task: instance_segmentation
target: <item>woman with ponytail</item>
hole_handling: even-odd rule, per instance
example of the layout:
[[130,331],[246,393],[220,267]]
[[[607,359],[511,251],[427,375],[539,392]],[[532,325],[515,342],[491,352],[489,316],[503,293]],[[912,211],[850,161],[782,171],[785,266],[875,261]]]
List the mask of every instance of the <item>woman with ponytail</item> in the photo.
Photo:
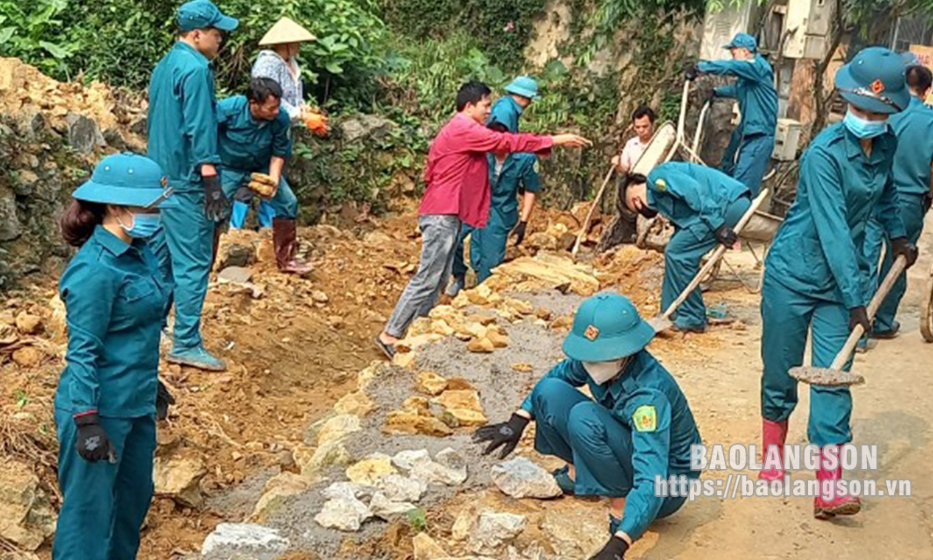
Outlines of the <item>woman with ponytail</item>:
[[55,418],[59,443],[59,483],[64,497],[52,552],[55,560],[85,560],[93,558],[136,558],[141,528],[150,504],[153,490],[152,469],[156,438],[155,426],[157,410],[162,417],[173,400],[158,380],[160,327],[170,288],[165,284],[147,241],[160,224],[160,210],[173,204],[159,165],[145,157],[122,153],[101,160],[91,179],[73,192],[74,199],[61,218],[62,233],[67,243],[80,248],[61,277],[60,294],[67,310],[68,340],[66,363],[55,397]]

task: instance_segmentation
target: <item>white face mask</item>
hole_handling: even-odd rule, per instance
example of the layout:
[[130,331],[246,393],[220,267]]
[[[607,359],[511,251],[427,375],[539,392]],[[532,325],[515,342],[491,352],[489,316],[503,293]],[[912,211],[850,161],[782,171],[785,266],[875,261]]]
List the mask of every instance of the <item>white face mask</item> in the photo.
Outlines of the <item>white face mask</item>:
[[631,356],[610,361],[596,362],[582,362],[584,368],[588,374],[598,385],[602,385],[616,377],[625,368]]

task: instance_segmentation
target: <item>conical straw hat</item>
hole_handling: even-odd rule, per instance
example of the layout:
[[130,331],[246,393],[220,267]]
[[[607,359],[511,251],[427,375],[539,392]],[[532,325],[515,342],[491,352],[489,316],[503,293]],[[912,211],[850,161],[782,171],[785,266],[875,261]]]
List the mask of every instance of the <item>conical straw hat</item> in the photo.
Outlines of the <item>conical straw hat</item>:
[[279,44],[305,42],[317,39],[313,34],[297,23],[287,17],[282,17],[264,36],[259,43],[260,46],[274,45]]

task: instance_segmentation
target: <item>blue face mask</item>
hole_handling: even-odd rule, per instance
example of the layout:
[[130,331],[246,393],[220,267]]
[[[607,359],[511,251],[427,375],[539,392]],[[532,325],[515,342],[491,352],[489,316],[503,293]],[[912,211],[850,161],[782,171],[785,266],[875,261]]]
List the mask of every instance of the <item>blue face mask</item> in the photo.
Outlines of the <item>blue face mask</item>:
[[130,237],[137,239],[147,239],[153,236],[158,229],[161,223],[160,214],[143,214],[133,214],[133,221],[132,225],[128,227],[121,222],[121,226]]
[[885,133],[887,129],[887,119],[879,121],[873,121],[862,118],[856,115],[849,110],[844,117],[844,124],[849,131],[859,139],[868,139],[873,138]]

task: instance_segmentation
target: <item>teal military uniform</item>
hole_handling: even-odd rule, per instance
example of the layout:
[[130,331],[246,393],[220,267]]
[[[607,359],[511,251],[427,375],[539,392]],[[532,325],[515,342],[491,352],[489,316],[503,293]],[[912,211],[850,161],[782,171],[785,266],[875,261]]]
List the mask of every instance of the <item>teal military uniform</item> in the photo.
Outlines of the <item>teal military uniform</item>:
[[[738,79],[732,83],[715,89],[715,96],[737,99],[741,114],[741,121],[732,134],[721,164],[722,170],[748,186],[753,196],[757,195],[773,149],[778,110],[778,99],[772,66],[760,55],[756,54],[751,60],[727,60],[701,61],[696,68],[701,72],[718,75],[733,76]],[[758,49],[753,38],[746,34],[739,34],[727,47],[745,47],[754,52]]]
[[[230,224],[236,228],[242,227],[252,193],[246,185],[252,172],[268,173],[272,156],[288,159],[292,152],[292,143],[289,137],[290,120],[286,111],[282,108],[275,119],[268,121],[254,119],[250,111],[247,96],[237,95],[218,102],[219,150],[224,169],[222,184],[225,194],[234,200],[233,214]],[[271,226],[273,217],[295,219],[297,215],[297,199],[284,177],[281,177],[276,195],[269,200],[263,199],[260,205],[260,216],[268,216],[268,223],[262,226]]]
[[489,219],[485,228],[472,231],[470,251],[472,269],[477,273],[477,282],[482,282],[491,275],[491,270],[503,262],[505,258],[508,236],[519,220],[518,197],[519,190],[536,193],[540,191],[540,181],[537,169],[537,158],[534,154],[520,153],[507,156],[497,177],[495,155],[487,154],[490,171],[490,182],[492,190],[491,203]]
[[214,71],[210,61],[191,46],[179,41],[156,66],[149,85],[149,124],[148,155],[161,166],[168,177],[169,185],[175,189],[178,208],[163,212],[163,228],[151,241],[165,276],[174,284],[173,293],[175,308],[174,351],[197,349],[203,346],[200,330],[201,314],[206,294],[214,246],[215,222],[209,220],[204,211],[204,186],[200,173],[201,164],[220,164],[216,111]]
[[[797,382],[788,375],[789,369],[803,363],[808,330],[812,327],[812,364],[816,367],[828,367],[844,344],[849,332],[849,309],[869,303],[868,266],[862,250],[867,222],[873,212],[891,237],[905,236],[904,225],[897,211],[897,195],[891,170],[898,141],[891,131],[873,139],[871,155],[866,157],[858,139],[841,122],[827,128],[813,141],[802,159],[796,198],[776,236],[767,259],[761,306],[763,323],[762,352],[764,367],[762,382],[762,415],[766,420],[778,422],[788,418],[797,404]],[[811,385],[810,411],[808,433],[810,441],[820,446],[851,442],[850,418],[852,402],[849,389]]]
[[[55,396],[55,418],[59,440],[59,482],[65,499],[59,516],[53,554],[55,560],[114,559],[135,558],[139,543],[139,533],[153,494],[152,471],[155,446],[155,404],[158,380],[160,325],[168,294],[155,259],[146,242],[136,241],[130,246],[100,226],[74,257],[61,279],[60,293],[67,310],[69,334],[66,365]],[[77,429],[73,420],[74,415],[96,410],[101,419],[101,425],[116,448],[116,463],[89,463],[76,452]]]
[[[59,442],[58,478],[63,497],[52,553],[53,560],[121,560],[135,558],[139,545],[139,534],[153,495],[152,468],[156,444],[155,419],[158,382],[160,323],[170,293],[147,241],[139,238],[127,243],[99,224],[71,261],[60,279],[60,296],[66,308],[68,331],[66,365],[60,377],[54,401],[54,414]],[[162,172],[154,162],[134,154],[110,155],[99,163],[92,178],[72,194],[79,201],[167,210],[176,203],[162,187]],[[79,449],[79,418],[85,426],[96,425],[103,429],[114,450],[114,461],[89,461]]]
[[[508,236],[519,220],[517,196],[520,188],[533,192],[540,192],[540,181],[537,170],[537,157],[533,154],[508,154],[497,177],[495,154],[487,154],[492,194],[489,219],[485,228],[481,230],[462,225],[452,267],[452,275],[456,278],[463,278],[467,270],[464,258],[464,242],[467,236],[471,236],[470,261],[479,283],[491,276],[491,270],[503,262],[505,256]],[[509,95],[501,98],[493,105],[487,124],[500,123],[513,133],[517,133],[522,107]],[[531,92],[523,89],[519,95],[531,96]]]
[[[644,347],[655,334],[625,297],[614,294],[600,294],[584,302],[578,311],[573,329],[563,345],[568,358],[549,371],[537,384],[521,407],[536,420],[535,448],[539,453],[557,456],[575,467],[574,494],[627,498],[622,521],[618,528],[634,540],[639,538],[653,520],[673,514],[686,500],[682,497],[660,497],[655,495],[655,479],[684,475],[694,480],[701,473],[690,470],[690,447],[702,441],[687,400],[671,375]],[[596,383],[585,369],[582,360],[602,361],[632,356],[617,377],[602,384]],[[591,399],[576,389],[585,385],[590,389]]]
[[[898,140],[893,169],[894,182],[898,195],[898,207],[910,242],[916,244],[922,232],[930,194],[930,171],[933,158],[933,110],[920,99],[912,95],[908,109],[890,117],[889,123]],[[893,253],[889,238],[885,236],[881,223],[873,217],[869,222],[865,237],[865,257],[870,270],[871,286],[870,292],[874,293],[881,280],[886,276],[893,264]],[[907,284],[906,274],[902,274],[878,310],[874,320],[874,333],[889,333],[898,330],[895,318],[899,304],[906,290]],[[880,272],[876,271],[883,242],[886,248]]]
[[[702,257],[717,245],[715,230],[724,224],[733,228],[750,206],[749,187],[719,171],[694,163],[670,162],[658,166],[649,174],[647,184],[648,204],[669,220],[675,226],[675,232],[665,249],[665,267],[661,306],[664,310],[681,294],[699,271]],[[703,329],[706,324],[706,313],[701,290],[697,287],[675,312],[675,325],[682,329]]]

